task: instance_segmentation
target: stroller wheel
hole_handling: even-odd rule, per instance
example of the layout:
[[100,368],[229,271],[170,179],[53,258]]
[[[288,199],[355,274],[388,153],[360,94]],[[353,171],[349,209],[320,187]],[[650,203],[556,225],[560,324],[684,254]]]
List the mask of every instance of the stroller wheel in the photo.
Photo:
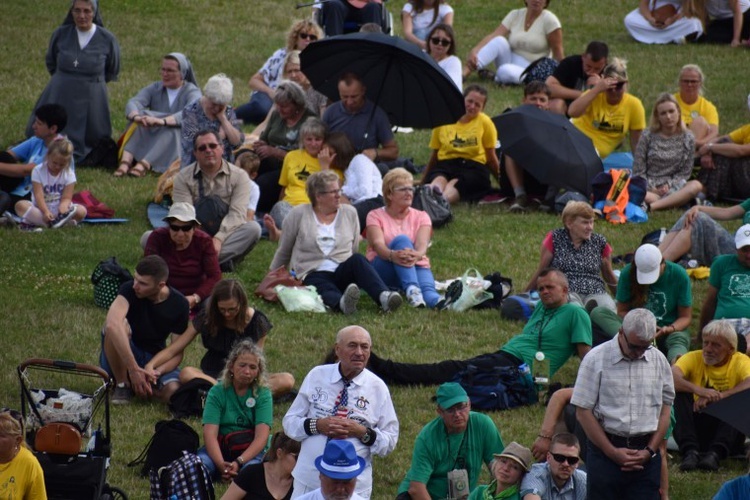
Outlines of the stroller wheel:
[[106,485],[104,489],[105,490],[99,500],[128,500],[127,494],[122,490],[116,487],[111,487],[113,486]]

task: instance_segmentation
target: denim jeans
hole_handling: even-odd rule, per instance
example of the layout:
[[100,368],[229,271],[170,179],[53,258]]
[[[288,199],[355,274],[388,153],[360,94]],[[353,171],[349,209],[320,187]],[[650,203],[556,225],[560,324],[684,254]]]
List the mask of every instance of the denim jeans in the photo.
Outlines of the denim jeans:
[[[371,263],[379,275],[389,287],[406,291],[410,286],[417,286],[422,292],[424,300],[429,308],[434,307],[440,299],[440,297],[435,288],[435,284],[434,277],[430,268],[416,266],[410,267],[404,267],[377,257]],[[412,241],[406,235],[399,235],[391,241],[387,248],[395,251],[406,249],[415,249]]]
[[[206,467],[212,480],[217,480],[221,478],[221,474],[213,461],[209,455],[205,446],[198,449],[197,454],[201,461]],[[244,463],[241,469],[251,464],[261,463],[265,453],[262,450],[257,456]]]
[[265,92],[256,91],[252,93],[249,101],[235,109],[235,114],[237,118],[242,120],[246,124],[259,124],[265,119],[273,104],[272,100]]

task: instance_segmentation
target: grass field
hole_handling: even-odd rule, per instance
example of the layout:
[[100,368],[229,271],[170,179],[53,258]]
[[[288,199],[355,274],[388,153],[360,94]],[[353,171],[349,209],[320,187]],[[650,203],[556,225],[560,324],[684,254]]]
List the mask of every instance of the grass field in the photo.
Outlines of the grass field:
[[[141,254],[138,237],[148,228],[144,209],[152,194],[157,178],[114,180],[109,173],[98,169],[78,169],[79,189],[90,189],[117,211],[117,216],[130,218],[129,224],[30,234],[0,231],[0,353],[0,405],[18,407],[19,399],[14,366],[27,357],[47,357],[97,363],[100,329],[106,313],[93,304],[89,276],[98,261],[114,254],[131,270]],[[118,82],[110,84],[110,102],[116,136],[125,128],[124,105],[144,85],[156,80],[161,55],[176,50],[189,54],[202,86],[213,73],[224,72],[234,80],[236,106],[248,99],[247,81],[273,51],[284,44],[284,32],[294,18],[309,15],[310,8],[294,11],[292,1],[164,0],[155,3],[142,0],[101,1],[106,26],[117,36],[122,47],[122,71]],[[374,303],[365,300],[360,312],[352,319],[337,315],[289,315],[277,306],[254,302],[275,324],[266,346],[271,370],[292,372],[300,383],[307,371],[322,360],[338,329],[354,321],[372,332],[375,351],[381,356],[414,362],[466,357],[497,348],[522,327],[486,310],[454,315],[402,309],[387,317],[377,313]],[[677,71],[685,63],[699,63],[707,76],[707,97],[717,105],[721,116],[721,130],[724,134],[747,122],[747,50],[704,46],[646,46],[633,43],[622,26],[622,18],[638,3],[634,0],[572,0],[552,2],[551,8],[563,23],[566,55],[579,53],[592,38],[608,41],[612,54],[628,58],[632,93],[641,98],[648,113],[659,92],[676,89]],[[497,270],[514,279],[517,288],[523,287],[537,265],[539,244],[545,233],[561,223],[555,217],[538,214],[512,215],[500,206],[458,206],[454,223],[436,233],[430,253],[437,279],[459,276],[469,267],[476,267],[484,274]],[[31,109],[48,79],[43,60],[50,34],[63,19],[68,3],[58,0],[30,1],[4,5],[5,23],[0,39],[4,52],[0,62],[0,100],[4,111],[0,126],[0,146],[6,147],[23,139],[23,129]],[[139,402],[113,410],[114,452],[108,479],[138,499],[148,498],[148,484],[124,465],[138,454],[153,432],[153,423],[168,416],[166,409],[157,404]],[[394,454],[374,462],[375,499],[392,498],[409,464],[415,435],[435,414],[430,398],[435,388],[393,388],[392,394],[401,424],[400,442]],[[453,0],[459,54],[463,59],[473,45],[494,28],[508,10],[522,6],[522,1]],[[709,499],[723,481],[746,471],[746,464],[729,461],[719,474],[681,473],[674,464],[670,469],[672,499]],[[491,414],[506,442],[515,440],[531,446],[544,411],[542,406]],[[660,227],[669,227],[679,215],[678,210],[655,215],[647,224],[616,227],[600,222],[597,226],[619,254],[634,250],[644,233]],[[271,260],[276,245],[263,240],[235,274],[251,291],[261,279]],[[397,137],[403,155],[423,164],[427,159],[429,130]],[[491,116],[520,101],[521,90],[493,87],[487,111]],[[706,282],[694,282],[694,328],[705,291]],[[555,377],[563,383],[573,383],[578,362],[571,362]],[[187,354],[187,363],[196,365],[203,348],[193,344]],[[286,405],[276,405],[274,430],[279,429]],[[389,7],[397,17],[404,0],[392,0]]]

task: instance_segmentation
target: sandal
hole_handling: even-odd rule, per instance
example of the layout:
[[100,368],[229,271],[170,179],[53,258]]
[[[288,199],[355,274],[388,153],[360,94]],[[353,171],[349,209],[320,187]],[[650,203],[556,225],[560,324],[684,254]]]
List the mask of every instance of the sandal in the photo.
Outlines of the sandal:
[[128,171],[128,175],[138,178],[146,176],[147,172],[150,169],[140,162],[137,162],[135,166]]
[[123,160],[113,174],[114,177],[122,177],[127,174],[130,170],[130,166],[129,162],[124,161]]

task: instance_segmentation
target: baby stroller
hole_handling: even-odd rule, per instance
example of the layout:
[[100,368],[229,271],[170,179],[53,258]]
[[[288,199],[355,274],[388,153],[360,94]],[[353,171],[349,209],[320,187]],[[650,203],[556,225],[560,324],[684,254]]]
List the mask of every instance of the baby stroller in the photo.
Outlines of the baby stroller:
[[[112,382],[108,374],[99,367],[66,361],[43,359],[28,359],[20,364],[17,369],[21,390],[21,412],[26,426],[26,440],[43,468],[47,493],[49,500],[127,500],[127,496],[122,490],[107,485],[106,478],[110,454],[110,411],[108,393]],[[34,377],[44,378],[43,389]]]

